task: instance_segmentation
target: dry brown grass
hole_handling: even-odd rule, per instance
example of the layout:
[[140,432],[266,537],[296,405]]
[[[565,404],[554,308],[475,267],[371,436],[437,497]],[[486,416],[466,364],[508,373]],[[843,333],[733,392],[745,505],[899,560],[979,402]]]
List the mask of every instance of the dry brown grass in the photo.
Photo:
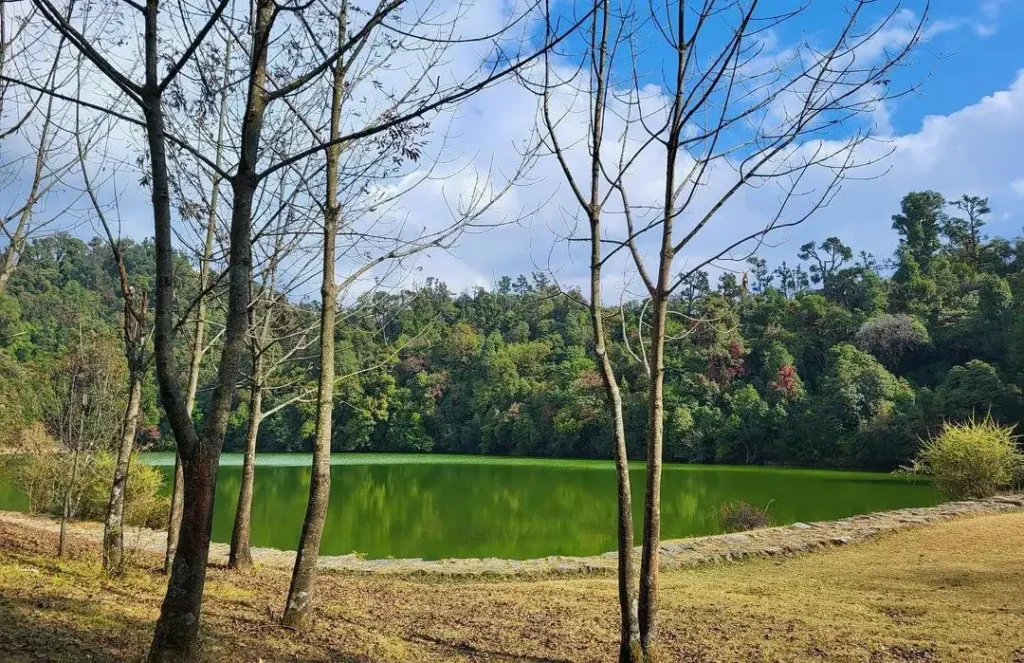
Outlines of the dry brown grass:
[[[870,543],[779,561],[758,561],[665,573],[661,608],[663,657],[667,661],[970,661],[1024,662],[1024,513],[968,518],[900,532]],[[213,568],[209,577],[204,615],[204,654],[209,660],[504,661],[611,661],[616,651],[616,604],[613,579],[452,582],[321,576],[319,605],[312,628],[298,635],[274,624],[287,588],[288,573],[266,568],[244,576]],[[72,561],[53,560],[51,535],[0,525],[0,660],[128,660],[143,657],[162,594],[164,577],[143,568],[159,560],[145,558],[125,579],[112,583],[100,577],[92,548],[81,543]]]

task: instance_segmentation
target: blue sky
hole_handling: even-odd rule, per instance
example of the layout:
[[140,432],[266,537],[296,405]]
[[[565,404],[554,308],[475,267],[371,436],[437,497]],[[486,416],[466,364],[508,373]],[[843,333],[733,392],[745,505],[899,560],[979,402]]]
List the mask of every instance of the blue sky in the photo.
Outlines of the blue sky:
[[[920,90],[889,104],[887,110],[894,153],[886,162],[887,175],[868,182],[849,182],[832,204],[800,227],[773,235],[771,243],[760,252],[772,263],[795,262],[799,245],[836,234],[857,250],[866,250],[883,259],[890,255],[896,241],[889,217],[899,211],[899,199],[911,190],[934,189],[953,199],[965,192],[990,197],[993,209],[986,230],[990,236],[1019,234],[1024,223],[1024,113],[1024,47],[1019,46],[1024,29],[1024,2],[1013,0],[960,1],[933,0],[925,41],[897,76],[904,82],[919,82]],[[453,254],[424,261],[423,272],[446,279],[455,289],[476,285],[489,287],[501,274],[525,272],[538,267],[553,267],[563,285],[585,284],[585,260],[566,251],[551,251],[552,227],[559,225],[556,210],[573,206],[555,169],[538,166],[538,180],[557,191],[525,228],[502,228],[482,237],[468,237]],[[483,137],[485,144],[497,146],[526,129],[508,109],[521,109],[526,101],[498,88],[471,101],[463,111],[465,135]],[[827,34],[838,18],[830,12],[841,2],[819,1],[791,28],[776,30],[775,39],[780,48],[801,38]],[[754,195],[732,212],[726,211],[718,229],[710,228],[705,247],[726,241],[739,225],[742,216],[772,203]],[[690,255],[679,256],[680,266],[703,258],[704,246],[696,245]],[[665,55],[654,50],[643,55],[653,61]],[[924,2],[906,2],[905,8],[919,10]],[[609,289],[614,289],[617,275],[608,273]],[[628,283],[628,269],[619,276]]]
[[921,93],[907,98],[896,105],[893,115],[894,128],[900,133],[915,130],[925,115],[944,115],[955,111],[995,91],[1007,88],[1024,65],[1024,45],[1021,38],[1024,33],[1024,4],[1018,0],[933,0],[931,11],[933,23],[943,21],[958,23],[957,27],[935,36],[923,49],[913,70],[923,76]]
[[[990,235],[1016,236],[1024,223],[1024,49],[1024,0],[932,0],[928,38],[898,77],[921,82],[919,92],[892,103],[886,108],[894,152],[887,162],[887,175],[871,181],[849,183],[831,205],[802,226],[776,234],[761,252],[773,265],[784,259],[793,264],[800,244],[836,234],[856,250],[866,250],[885,259],[896,243],[889,216],[897,212],[900,198],[911,190],[934,189],[953,199],[965,192],[990,197],[993,210],[987,229]],[[449,251],[419,258],[409,276],[410,283],[434,275],[455,289],[492,286],[498,277],[549,268],[563,285],[583,285],[586,280],[586,261],[560,241],[574,202],[554,162],[550,158],[530,168],[530,185],[515,188],[500,204],[507,213],[529,210],[522,223],[467,236]],[[450,122],[450,159],[479,173],[513,170],[518,158],[517,148],[534,127],[536,98],[508,80],[467,101],[436,126]],[[679,268],[692,263],[737,234],[746,218],[762,213],[774,203],[772,198],[754,191],[723,212],[721,220],[708,228],[708,236],[677,259]],[[410,192],[401,204],[411,223],[429,227],[448,213],[448,202],[469,177],[464,172],[446,182],[433,183]],[[841,0],[814,0],[807,14],[772,36],[780,49],[804,37],[812,41],[831,32]],[[140,238],[150,235],[152,224],[145,191],[126,185],[120,201],[125,233]],[[480,0],[472,6],[479,33],[501,23],[506,0]],[[617,298],[620,290],[634,291],[628,273],[618,265],[610,265],[606,291]],[[96,225],[86,222],[73,227],[84,238],[96,234]],[[657,186],[657,171],[637,173],[639,181]],[[476,67],[472,54],[459,53],[458,67]],[[644,57],[655,60],[666,55],[654,46]],[[919,10],[924,0],[905,0],[907,9]],[[137,182],[136,174],[124,173],[122,183]],[[775,8],[775,1],[763,0],[762,6]]]

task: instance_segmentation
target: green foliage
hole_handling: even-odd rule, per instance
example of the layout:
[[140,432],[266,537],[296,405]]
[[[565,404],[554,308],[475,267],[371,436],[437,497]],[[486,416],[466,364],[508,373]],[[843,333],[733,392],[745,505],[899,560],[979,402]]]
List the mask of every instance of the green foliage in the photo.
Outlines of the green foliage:
[[[877,260],[833,237],[799,246],[797,261],[750,256],[744,272],[692,273],[670,298],[665,361],[665,458],[672,461],[788,464],[892,469],[913,459],[920,444],[944,424],[990,413],[997,422],[1015,424],[1024,413],[1019,387],[1024,379],[1024,238],[987,239],[981,233],[988,201],[966,197],[947,204],[937,192],[911,192],[892,221],[901,239],[883,273]],[[542,273],[499,278],[495,288],[454,293],[434,278],[409,291],[369,292],[347,306],[336,334],[336,393],[331,448],[342,450],[609,458],[613,453],[607,397],[594,356],[590,322],[581,291],[563,291]],[[106,243],[57,234],[31,244],[0,300],[0,444],[8,448],[45,415],[46,398],[83,337],[98,349],[90,357],[120,371],[120,299],[116,272]],[[650,310],[638,301],[607,309],[607,353],[620,384],[629,455],[639,459],[645,454],[648,376],[642,359],[649,350]],[[314,428],[315,346],[302,349],[273,377],[262,407],[274,413],[263,421],[257,444],[260,451],[309,451]],[[144,382],[142,441],[169,450],[171,437],[159,411],[153,372]],[[123,243],[131,281],[150,292],[153,270],[151,243]],[[230,421],[224,448],[237,451],[243,444],[248,413],[244,389]],[[314,329],[317,306],[293,301],[280,315]],[[196,272],[179,255],[177,268],[185,307],[197,288]],[[201,367],[201,385],[209,384],[218,352],[214,347]],[[189,333],[180,333],[175,350],[183,367],[189,356]],[[267,350],[268,362],[284,356],[297,336]],[[197,418],[211,390],[200,388]],[[207,312],[216,321],[223,308],[212,305]],[[118,422],[117,410],[101,421]]]
[[[62,512],[64,495],[71,481],[72,457],[67,453],[40,453],[20,457],[14,466],[7,469],[26,494],[31,512],[59,516]],[[72,487],[72,519],[101,521],[105,518],[116,459],[111,453],[102,451],[90,454],[80,454],[78,475]],[[125,496],[125,522],[130,525],[161,528],[166,522],[170,499],[164,494],[163,475],[159,468],[143,465],[132,460]]]
[[905,259],[911,259],[922,269],[927,270],[932,257],[940,247],[940,230],[945,219],[943,211],[946,199],[940,194],[932,190],[922,192],[912,192],[906,195],[901,202],[901,213],[892,216],[892,226],[901,236],[901,247],[907,248]]
[[1002,381],[994,367],[980,360],[972,360],[963,365],[953,367],[936,391],[938,407],[944,417],[952,421],[961,422],[976,416],[992,415],[996,420],[1005,422],[1016,421],[1020,413],[1020,393],[1016,385],[1007,385]]
[[917,458],[917,469],[932,476],[938,488],[951,499],[959,499],[989,497],[1013,482],[1024,458],[1018,450],[1012,427],[1001,426],[989,417],[978,419],[972,417],[961,423],[946,423],[938,435],[924,444]]

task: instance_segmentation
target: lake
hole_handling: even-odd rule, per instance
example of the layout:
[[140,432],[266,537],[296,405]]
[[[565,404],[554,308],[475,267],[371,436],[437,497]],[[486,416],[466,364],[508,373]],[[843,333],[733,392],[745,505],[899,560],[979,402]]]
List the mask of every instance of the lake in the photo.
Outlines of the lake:
[[[332,486],[329,512],[321,551],[325,556],[357,552],[369,558],[400,558],[495,557],[524,559],[552,555],[592,555],[615,549],[615,475],[613,462],[428,455],[338,454],[332,458]],[[662,487],[662,532],[665,539],[717,533],[716,508],[725,501],[742,500],[768,508],[773,524],[830,519],[887,509],[937,504],[939,497],[932,485],[883,474],[839,471],[727,466],[665,465]],[[300,534],[309,489],[309,454],[258,454],[252,518],[252,545],[294,550]],[[213,540],[229,542],[241,473],[241,454],[224,454],[219,472]],[[639,538],[643,496],[643,464],[631,468],[634,510]],[[144,453],[143,461],[173,471],[173,454]]]

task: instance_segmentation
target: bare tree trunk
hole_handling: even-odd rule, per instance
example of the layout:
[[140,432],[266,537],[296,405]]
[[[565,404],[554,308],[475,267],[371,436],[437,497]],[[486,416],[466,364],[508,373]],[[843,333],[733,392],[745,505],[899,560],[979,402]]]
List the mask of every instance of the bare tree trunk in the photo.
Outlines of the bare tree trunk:
[[217,469],[217,456],[200,452],[193,457],[185,456],[182,463],[185,493],[182,527],[166,594],[157,623],[149,661],[195,661],[198,657],[198,636],[202,598],[205,581],[211,532]]
[[604,329],[601,282],[601,253],[600,222],[592,220],[591,292],[590,311],[595,343],[595,352],[613,418],[617,488],[617,521],[618,587],[620,610],[620,642],[619,661],[625,663],[642,660],[637,609],[637,583],[634,571],[633,548],[634,544],[631,493],[627,451],[620,389],[607,353]]
[[[590,232],[590,299],[588,308],[594,341],[594,351],[612,418],[616,473],[618,590],[620,621],[619,663],[640,663],[643,659],[638,618],[637,585],[634,562],[634,532],[628,458],[620,388],[607,352],[602,289],[602,210],[604,202],[600,186],[607,178],[615,188],[615,180],[602,165],[603,139],[605,125],[606,97],[610,67],[609,54],[610,10],[608,4],[595,2],[586,59],[592,87],[590,114],[590,153],[589,192],[580,187],[569,165],[566,151],[559,142],[556,123],[551,116],[551,67],[546,55],[542,116],[553,152],[580,206],[587,214]],[[551,40],[550,3],[546,3],[546,44]]]
[[251,511],[254,483],[254,470],[256,446],[262,415],[263,382],[262,377],[262,356],[258,349],[253,350],[253,382],[251,389],[249,404],[249,414],[246,433],[246,444],[243,462],[241,482],[230,547],[228,567],[245,571],[253,566],[250,547]]
[[[660,537],[660,509],[664,411],[664,353],[668,297],[671,287],[671,269],[675,253],[673,243],[673,229],[676,212],[675,200],[676,162],[682,125],[682,98],[678,93],[672,109],[669,139],[667,143],[665,192],[663,209],[662,234],[657,282],[652,292],[653,322],[649,363],[648,420],[646,455],[646,476],[644,522],[639,595],[639,613],[641,644],[646,660],[655,662],[658,658],[656,643],[658,631],[657,626]],[[683,67],[681,63],[678,70],[681,78]],[[676,89],[682,89],[681,81]]]
[[128,477],[129,465],[138,426],[141,401],[142,376],[138,370],[132,369],[130,376],[129,395],[122,428],[110,497],[105,521],[102,557],[102,568],[111,576],[120,574],[123,570],[124,555],[123,530],[124,508]]
[[646,480],[639,596],[639,613],[641,644],[647,661],[656,660],[660,532],[660,500],[662,465],[664,397],[663,393],[664,363],[664,341],[667,304],[667,299],[656,295],[654,303],[654,319],[650,362],[651,372],[648,399],[648,428],[646,452]]
[[331,425],[333,409],[334,359],[334,336],[336,285],[334,279],[335,244],[338,210],[336,204],[332,207],[329,203],[325,221],[323,264],[323,277],[321,291],[322,308],[320,330],[320,358],[321,366],[318,389],[316,424],[309,499],[283,619],[283,624],[294,627],[301,627],[307,618],[312,604],[312,586],[314,582],[321,538],[328,507],[330,488],[330,467]]
[[[336,242],[340,212],[338,197],[338,170],[341,148],[340,144],[333,144],[327,149],[326,168],[326,201],[323,232],[319,374],[315,434],[309,499],[282,621],[286,626],[301,627],[307,620],[312,606],[313,588],[321,539],[329,502],[330,486],[330,458],[333,405],[335,348],[334,340],[337,285],[335,280]],[[345,86],[345,63],[339,62],[335,67],[332,95],[330,137],[333,142],[340,134],[342,105]],[[347,28],[347,1],[343,0],[338,15],[338,42],[340,48],[346,38]]]
[[182,519],[184,483],[180,454],[176,450],[174,469],[172,480],[172,488],[168,521],[167,542],[165,553],[164,570],[166,574],[170,573],[174,557],[176,553]]
[[[209,549],[218,464],[238,378],[248,324],[249,294],[252,276],[251,225],[253,201],[258,184],[257,169],[262,126],[266,107],[267,46],[276,6],[269,0],[260,0],[256,5],[247,99],[242,127],[240,157],[232,182],[233,202],[230,233],[228,301],[223,344],[216,383],[201,433],[196,436],[189,414],[181,400],[173,368],[173,327],[170,315],[173,298],[173,266],[170,240],[169,205],[162,199],[169,194],[162,118],[158,97],[147,113],[147,132],[151,147],[154,200],[159,198],[166,221],[154,213],[157,230],[158,300],[158,312],[156,330],[158,376],[161,380],[161,395],[174,400],[166,410],[175,435],[182,464],[184,493],[182,524],[168,586],[154,634],[149,661],[189,661],[197,659],[200,616]],[[156,93],[154,75],[152,86],[148,80],[146,91],[150,96]],[[146,20],[154,22],[150,33],[156,35],[156,12]],[[147,63],[147,74],[156,71],[156,65]]]
[[66,549],[66,531],[67,523],[71,517],[72,490],[77,480],[79,461],[79,452],[80,442],[75,447],[72,454],[72,465],[70,478],[64,492],[62,514],[60,525],[58,547],[58,557],[63,557]]

